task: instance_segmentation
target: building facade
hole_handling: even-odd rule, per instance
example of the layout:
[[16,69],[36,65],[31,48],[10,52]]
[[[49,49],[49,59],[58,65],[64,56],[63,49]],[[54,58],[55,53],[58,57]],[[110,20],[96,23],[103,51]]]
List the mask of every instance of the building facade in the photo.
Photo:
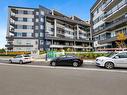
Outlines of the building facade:
[[61,49],[65,49],[70,48],[76,50],[91,50],[92,48],[92,42],[90,34],[90,25],[88,22],[84,21],[79,18],[75,16],[71,17],[66,16],[59,12],[55,10],[51,10],[46,8],[42,6],[39,6],[39,8],[27,8],[21,7],[9,6],[8,9],[8,28],[6,38],[7,42],[6,46],[8,50],[13,51],[25,51],[42,50]]
[[97,0],[95,4],[93,6],[90,11],[91,15],[91,26],[92,34],[94,42],[94,45],[95,49],[101,49],[112,48],[116,48],[117,46],[116,42],[117,38],[116,40],[117,33],[122,33],[127,34],[127,0]]

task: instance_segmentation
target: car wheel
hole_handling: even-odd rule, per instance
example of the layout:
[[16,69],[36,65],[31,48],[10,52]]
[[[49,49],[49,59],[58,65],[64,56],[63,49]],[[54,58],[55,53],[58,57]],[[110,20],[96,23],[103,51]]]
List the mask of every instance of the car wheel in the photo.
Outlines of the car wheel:
[[12,63],[12,60],[9,60],[9,63]]
[[79,65],[79,63],[77,62],[73,62],[73,66],[76,67],[80,66]]
[[56,66],[56,62],[51,62],[51,66]]
[[21,64],[23,64],[23,61],[21,60],[18,62]]
[[106,62],[105,64],[105,68],[109,69],[113,69],[114,67],[114,63],[110,62]]

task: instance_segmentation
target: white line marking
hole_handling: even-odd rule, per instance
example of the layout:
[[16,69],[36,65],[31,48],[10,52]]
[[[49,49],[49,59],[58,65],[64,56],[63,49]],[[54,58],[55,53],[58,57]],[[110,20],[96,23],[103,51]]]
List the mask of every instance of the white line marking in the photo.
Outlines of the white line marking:
[[59,69],[72,70],[78,70],[91,71],[95,71],[104,72],[108,72],[121,73],[127,73],[127,71],[123,70],[114,70],[116,69],[112,70],[103,69],[95,68],[80,68],[76,67],[78,68],[74,67],[59,67],[55,66],[57,67],[50,66],[46,66],[32,65],[25,65],[21,64],[23,65],[19,64],[12,64],[0,63],[0,65],[11,66],[24,67],[29,67],[36,68],[40,68],[53,69]]

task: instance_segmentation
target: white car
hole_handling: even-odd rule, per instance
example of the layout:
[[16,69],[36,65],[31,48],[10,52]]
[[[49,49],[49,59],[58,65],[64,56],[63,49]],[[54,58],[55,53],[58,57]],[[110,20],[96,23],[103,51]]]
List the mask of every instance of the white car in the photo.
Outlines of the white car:
[[106,57],[100,57],[96,58],[96,65],[102,67],[104,67],[108,69],[111,69],[115,67],[127,67],[127,51],[120,51],[122,52],[114,53],[113,53]]
[[32,59],[29,55],[17,55],[16,57],[9,59],[9,62],[12,63],[18,63],[22,64],[25,63],[29,63],[27,62],[31,63]]

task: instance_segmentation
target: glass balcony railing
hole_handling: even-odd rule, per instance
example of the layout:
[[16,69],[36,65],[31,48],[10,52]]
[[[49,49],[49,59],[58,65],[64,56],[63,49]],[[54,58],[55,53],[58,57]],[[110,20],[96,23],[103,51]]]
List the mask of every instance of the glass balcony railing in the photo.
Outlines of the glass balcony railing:
[[127,20],[127,14],[124,15],[113,21],[109,23],[107,23],[101,27],[96,28],[94,31],[95,32],[101,31],[105,29],[111,28],[121,22],[121,23]]
[[122,8],[122,6],[126,5],[127,4],[127,0],[123,0],[118,4],[105,14],[105,18],[106,18],[111,15],[113,14]]
[[108,0],[105,2],[104,9],[113,1],[113,0]]

